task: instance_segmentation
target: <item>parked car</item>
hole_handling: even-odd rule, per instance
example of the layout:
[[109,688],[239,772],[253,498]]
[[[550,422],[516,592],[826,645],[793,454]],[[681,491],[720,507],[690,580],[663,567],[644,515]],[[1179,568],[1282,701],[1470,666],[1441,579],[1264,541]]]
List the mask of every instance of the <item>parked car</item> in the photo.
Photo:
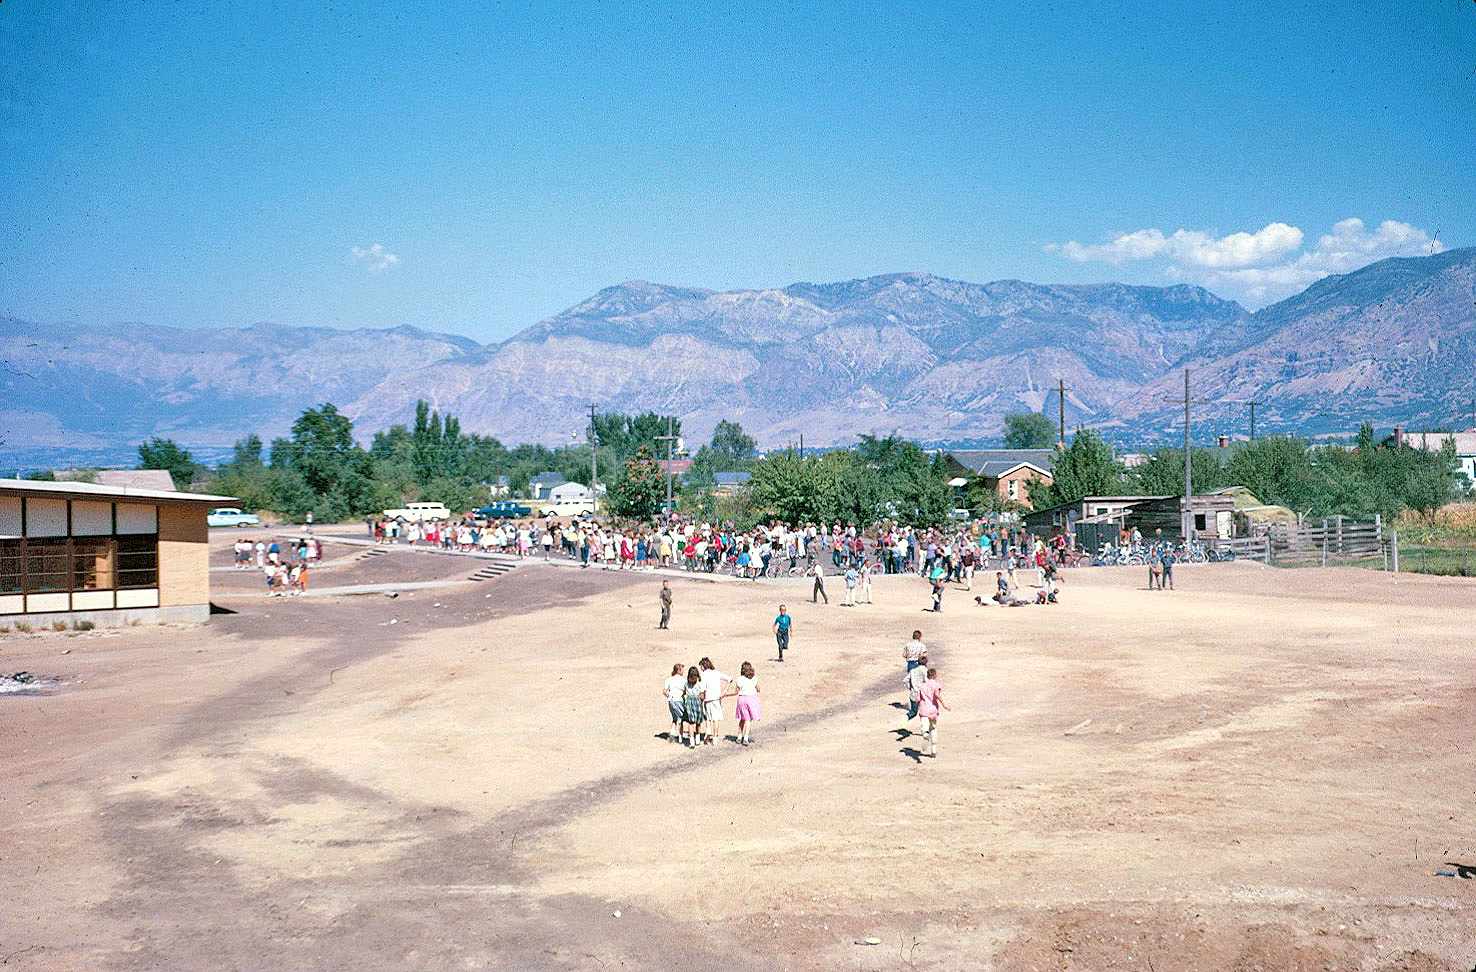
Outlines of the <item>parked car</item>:
[[446,520],[451,517],[451,511],[440,502],[420,502],[406,504],[404,508],[384,510],[382,516],[387,519],[402,519],[413,522]]
[[498,501],[473,511],[475,517],[482,520],[487,520],[528,516],[532,514],[532,509],[528,506],[515,501]]
[[539,516],[571,516],[580,517],[594,515],[594,506],[592,501],[584,501],[542,504],[538,509]]
[[207,515],[207,524],[211,527],[226,527],[255,526],[260,524],[260,520],[257,514],[245,512],[237,508],[218,508],[210,511]]

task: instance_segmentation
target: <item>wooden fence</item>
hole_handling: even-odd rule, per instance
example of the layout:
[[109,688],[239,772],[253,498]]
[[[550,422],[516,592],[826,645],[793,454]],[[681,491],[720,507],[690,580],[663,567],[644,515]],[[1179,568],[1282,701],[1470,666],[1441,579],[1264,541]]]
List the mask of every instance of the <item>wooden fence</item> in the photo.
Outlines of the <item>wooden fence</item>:
[[1298,523],[1288,521],[1269,524],[1253,536],[1219,541],[1220,549],[1233,549],[1238,557],[1258,560],[1273,564],[1280,563],[1293,564],[1326,563],[1331,559],[1341,560],[1383,556],[1385,551],[1383,525],[1377,514],[1372,522],[1359,522],[1340,517],[1308,520]]

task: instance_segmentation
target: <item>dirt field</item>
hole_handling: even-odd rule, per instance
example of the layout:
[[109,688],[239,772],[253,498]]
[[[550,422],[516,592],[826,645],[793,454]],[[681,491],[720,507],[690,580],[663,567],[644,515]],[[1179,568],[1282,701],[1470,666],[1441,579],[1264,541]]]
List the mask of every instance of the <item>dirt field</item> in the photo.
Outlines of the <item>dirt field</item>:
[[[385,597],[264,598],[256,575],[212,574],[221,614],[205,626],[0,637],[0,674],[23,670],[74,681],[37,695],[0,695],[0,967],[57,970],[175,969],[1170,970],[1461,970],[1476,964],[1476,881],[1436,875],[1476,861],[1472,714],[1476,712],[1476,581],[1336,569],[1283,572],[1248,564],[1179,567],[1177,592],[1147,592],[1139,568],[1074,570],[1056,607],[977,608],[955,589],[935,616],[917,578],[880,578],[876,604],[851,608],[812,605],[802,583],[676,580],[672,629],[655,631],[658,577],[529,565],[488,581]],[[746,659],[757,665],[766,717],[749,749],[728,742],[691,752],[668,742],[660,684],[672,665],[709,655],[730,674]],[[903,726],[900,645],[921,627],[950,702],[936,760]],[[465,578],[477,562],[393,552],[313,573],[317,586]],[[769,625],[781,599],[795,617],[792,653],[777,665]]]

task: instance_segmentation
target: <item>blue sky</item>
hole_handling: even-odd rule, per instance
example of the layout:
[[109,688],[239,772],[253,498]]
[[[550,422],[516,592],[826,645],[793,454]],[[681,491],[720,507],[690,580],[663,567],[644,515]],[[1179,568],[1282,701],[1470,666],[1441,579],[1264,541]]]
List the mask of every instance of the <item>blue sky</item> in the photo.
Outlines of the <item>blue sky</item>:
[[1476,2],[1443,0],[1387,4],[1265,3],[812,4],[440,3],[249,4],[6,0],[0,7],[0,312],[30,320],[236,326],[260,322],[383,327],[406,323],[496,340],[629,277],[727,290],[918,269],[967,280],[1195,282],[1255,306],[1377,257],[1476,244]]

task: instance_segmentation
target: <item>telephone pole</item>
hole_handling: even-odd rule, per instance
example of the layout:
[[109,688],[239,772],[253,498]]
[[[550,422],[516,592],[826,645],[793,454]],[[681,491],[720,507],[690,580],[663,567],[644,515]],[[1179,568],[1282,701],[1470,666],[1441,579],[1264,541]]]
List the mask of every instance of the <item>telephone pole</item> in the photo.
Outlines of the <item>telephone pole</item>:
[[1165,402],[1177,404],[1182,403],[1184,408],[1184,437],[1185,489],[1181,512],[1181,527],[1183,538],[1186,544],[1194,538],[1194,519],[1192,511],[1192,459],[1191,436],[1191,404],[1204,402],[1192,398],[1190,392],[1190,373],[1187,367],[1184,371],[1184,391],[1183,398],[1166,398]]
[[673,473],[672,469],[674,444],[678,437],[673,430],[673,416],[668,415],[668,431],[666,435],[653,437],[658,441],[666,441],[668,448],[666,475],[666,507],[665,512],[667,516],[671,516],[672,506],[672,483]]
[[1064,409],[1065,403],[1065,394],[1068,389],[1064,384],[1064,379],[1058,378],[1059,435],[1059,445],[1064,451],[1066,444],[1065,439],[1066,433]]
[[598,439],[595,422],[596,410],[596,404],[588,405],[590,416],[591,468],[591,506],[598,513],[597,470],[597,457]]
[[1254,400],[1249,402],[1250,426],[1250,440],[1255,442],[1256,436],[1255,409],[1259,402]]
[[1189,369],[1184,370],[1184,440],[1185,462],[1185,491],[1182,536],[1186,544],[1193,539],[1192,490],[1192,462],[1190,402],[1191,404]]

